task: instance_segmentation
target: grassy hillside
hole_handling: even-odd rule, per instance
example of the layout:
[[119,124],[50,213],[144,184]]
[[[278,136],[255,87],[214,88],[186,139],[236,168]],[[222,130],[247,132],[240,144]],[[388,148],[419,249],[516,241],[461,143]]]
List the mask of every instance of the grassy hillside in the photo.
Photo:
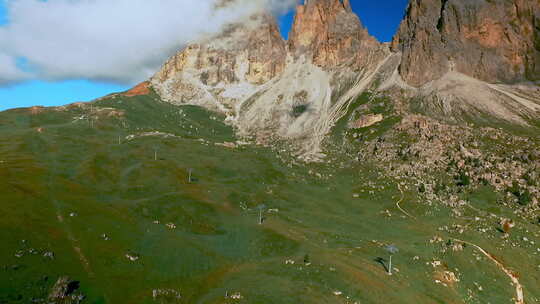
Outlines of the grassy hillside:
[[[57,108],[14,109],[0,114],[0,303],[44,303],[57,279],[65,275],[80,282],[79,291],[87,297],[83,303],[473,303],[512,303],[516,290],[509,278],[498,266],[474,247],[452,239],[458,239],[477,244],[519,275],[527,303],[540,302],[540,230],[538,223],[515,215],[512,208],[497,203],[502,193],[488,186],[466,188],[458,195],[469,203],[457,215],[455,207],[427,199],[413,179],[398,179],[386,174],[373,157],[359,162],[351,151],[359,144],[355,136],[333,136],[329,146],[330,162],[316,164],[300,164],[285,150],[237,144],[233,129],[223,123],[223,117],[193,106],[174,106],[160,101],[155,94],[130,97],[115,95],[90,103]],[[364,141],[375,141],[402,119],[382,102],[367,110],[391,116],[391,120],[356,132],[364,134]],[[517,226],[508,236],[497,231],[499,215],[512,218]],[[400,249],[393,257],[394,274],[387,273],[389,253],[384,248],[392,243]],[[341,121],[335,132],[345,132]]]

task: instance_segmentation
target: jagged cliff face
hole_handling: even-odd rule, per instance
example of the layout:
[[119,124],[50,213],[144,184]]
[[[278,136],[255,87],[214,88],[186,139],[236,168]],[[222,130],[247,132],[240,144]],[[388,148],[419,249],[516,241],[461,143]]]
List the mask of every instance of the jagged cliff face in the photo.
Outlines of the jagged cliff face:
[[540,96],[536,86],[526,82],[540,80],[540,69],[539,18],[540,0],[411,0],[406,15],[392,44],[392,50],[400,52],[402,57],[399,67],[399,74],[407,86],[411,86],[421,111],[442,120],[460,123],[466,121],[498,121],[527,126],[539,116],[540,104]]
[[161,81],[166,81],[179,72],[189,70],[195,70],[200,72],[200,79],[205,85],[214,86],[220,83],[230,84],[244,80],[253,84],[259,84],[264,83],[278,75],[282,72],[285,64],[286,52],[285,43],[281,37],[279,30],[273,18],[265,14],[254,16],[244,24],[232,24],[219,36],[206,43],[190,45],[184,50],[169,60],[155,77]]
[[315,64],[320,67],[329,68],[345,64],[354,67],[361,67],[367,62],[367,58],[373,50],[379,48],[379,44],[376,39],[372,37],[362,25],[357,16],[353,13],[348,0],[323,0],[315,1],[308,1],[303,5],[298,6],[293,26],[288,44],[291,52],[294,56],[306,56]]
[[391,46],[377,42],[362,25],[347,0],[309,0],[298,6],[289,42],[283,40],[273,17],[263,13],[241,23],[231,25],[219,36],[187,47],[171,58],[151,80],[151,85],[162,98],[170,103],[199,105],[225,114],[240,135],[253,136],[260,142],[271,142],[275,139],[293,139],[302,155],[321,157],[321,143],[338,120],[346,114],[353,100],[368,88],[394,96],[405,103],[413,101],[418,111],[433,117],[454,122],[468,121],[463,117],[509,122],[526,126],[531,119],[540,116],[540,91],[533,85],[509,85],[515,82],[540,79],[540,0],[411,0],[407,13]]
[[392,44],[393,50],[403,52],[403,57],[399,72],[408,84],[420,86],[439,78],[449,71],[456,71],[477,79],[492,83],[510,83],[540,79],[540,0],[412,0],[409,5],[406,16]]
[[231,25],[224,33],[207,41],[189,46],[171,58],[151,80],[151,84],[164,100],[174,103],[194,104],[225,113],[241,135],[253,135],[261,141],[267,141],[274,137],[289,139],[299,139],[301,153],[315,155],[320,152],[320,143],[333,125],[346,111],[349,103],[368,85],[385,58],[389,55],[389,51],[370,36],[352,11],[348,1],[336,0],[313,0],[299,6],[288,44],[282,39],[274,19],[267,14],[260,14],[243,23]]
[[151,80],[154,87],[168,101],[179,103],[191,103],[205,106],[214,110],[225,111],[231,111],[232,104],[229,99],[248,93],[252,87],[265,83],[283,72],[287,55],[285,42],[281,37],[278,27],[273,18],[266,14],[258,14],[241,24],[232,24],[221,34],[202,43],[190,45],[186,48],[171,58]]

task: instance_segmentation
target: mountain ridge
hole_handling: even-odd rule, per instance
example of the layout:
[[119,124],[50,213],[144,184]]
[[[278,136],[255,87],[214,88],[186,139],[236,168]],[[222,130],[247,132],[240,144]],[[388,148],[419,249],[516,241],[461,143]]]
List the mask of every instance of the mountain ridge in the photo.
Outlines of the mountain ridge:
[[[535,18],[540,6],[516,0],[515,14],[521,16],[521,28],[530,29],[520,36],[513,30],[515,38],[504,45],[501,51],[491,51],[495,38],[501,35],[501,26],[482,27],[476,32],[470,31],[464,34],[464,28],[474,28],[478,18],[496,10],[504,23],[509,6],[506,2],[477,0],[472,4],[465,5],[459,0],[446,1],[444,5],[428,0],[411,0],[404,19],[392,43],[380,43],[367,32],[347,1],[335,0],[312,0],[296,6],[297,11],[288,41],[281,38],[274,18],[267,14],[252,18],[255,27],[250,30],[245,24],[234,24],[221,35],[200,44],[189,46],[171,58],[151,80],[152,86],[164,100],[178,104],[195,104],[226,114],[241,135],[268,138],[268,135],[281,139],[297,141],[299,155],[320,160],[323,139],[339,119],[343,116],[354,99],[367,89],[393,95],[392,91],[404,90],[404,94],[395,98],[421,99],[422,110],[430,116],[453,123],[471,120],[465,117],[487,117],[524,126],[530,125],[528,120],[537,118],[540,108],[540,93],[533,84],[493,83],[488,80],[535,79],[537,62],[540,58],[531,41],[538,33]],[[511,66],[497,63],[505,61],[509,52],[522,59],[516,61],[514,76],[498,77]],[[494,63],[481,68],[474,68],[470,63],[487,52]],[[481,49],[468,47],[472,50],[449,61],[460,45],[478,45]],[[469,9],[473,17],[464,20],[458,10]],[[235,51],[226,51],[227,44],[241,46]],[[520,50],[512,51],[515,41],[522,41]],[[305,109],[297,114],[299,108]]]
[[[210,55],[201,53],[192,56],[192,49],[198,46],[189,46],[174,56],[151,80],[152,85],[164,100],[180,104],[184,102],[203,106],[226,114],[230,122],[238,129],[239,133],[267,139],[269,134],[279,138],[301,141],[299,154],[319,157],[321,150],[321,142],[332,126],[342,115],[342,111],[358,93],[348,94],[356,86],[366,87],[374,71],[388,54],[387,47],[383,47],[370,36],[347,4],[338,0],[311,1],[297,7],[298,11],[286,49],[282,48],[285,41],[277,38],[279,34],[275,19],[267,17],[253,20],[256,24],[254,28],[241,24],[231,25],[242,34],[238,45],[244,45],[247,38],[255,36],[261,41],[274,41],[276,47],[267,48],[263,43],[252,43],[251,47],[229,56],[226,49],[228,37],[226,32],[204,43],[204,47],[224,56],[228,60],[220,65],[213,65]],[[253,81],[248,77],[253,66],[269,67],[274,64],[273,57],[278,57],[279,69],[269,69],[275,74],[269,73],[264,68],[256,71],[268,75],[259,81]],[[206,75],[212,75],[216,69],[219,75],[224,67],[230,69],[226,72],[234,76],[225,81],[218,81],[210,84],[205,83]],[[201,64],[184,69],[180,66],[171,66],[170,61],[177,62],[191,57],[191,62]],[[246,56],[250,51],[265,54],[257,59]],[[300,113],[294,114],[295,109],[305,109]],[[260,28],[274,29],[270,33]],[[276,56],[272,56],[270,52],[278,50]],[[344,100],[340,95],[351,96]],[[191,94],[186,102],[185,94]],[[339,94],[331,93],[334,91],[344,92]]]
[[[441,77],[451,69],[489,83],[514,83],[526,81],[535,81],[540,79],[540,48],[538,43],[540,19],[540,4],[536,1],[525,1],[521,0],[507,1],[498,0],[494,1],[475,0],[471,1],[449,0],[444,1],[436,0],[410,1],[406,15],[392,43],[392,49],[403,53],[403,59],[400,69],[401,76],[409,83],[417,87],[425,84],[430,81]],[[430,65],[429,69],[423,68],[423,64]]]

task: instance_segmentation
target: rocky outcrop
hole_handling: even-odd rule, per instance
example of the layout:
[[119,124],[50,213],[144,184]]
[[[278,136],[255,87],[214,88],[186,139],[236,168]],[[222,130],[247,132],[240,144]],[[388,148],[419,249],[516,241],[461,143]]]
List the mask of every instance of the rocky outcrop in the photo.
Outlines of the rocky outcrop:
[[383,121],[384,117],[382,114],[371,114],[363,116],[362,117],[352,123],[350,127],[353,128],[364,128],[372,126],[382,121]]
[[[380,43],[369,34],[353,11],[348,0],[306,0],[298,7],[288,43],[282,39],[275,21],[269,14],[260,13],[241,23],[229,25],[224,32],[216,37],[189,46],[171,58],[151,80],[151,85],[161,98],[172,103],[199,105],[225,114],[241,135],[253,135],[262,142],[273,141],[272,135],[280,139],[296,139],[304,152],[317,154],[324,137],[346,112],[352,101],[367,89],[383,91],[387,94],[394,92],[413,101],[414,110],[451,123],[466,121],[489,123],[503,121],[528,126],[540,110],[540,92],[532,85],[508,85],[517,82],[540,80],[540,2],[525,0],[411,0],[404,20],[390,47]],[[359,121],[358,126],[373,123]]]
[[282,38],[274,18],[266,14],[259,14],[253,16],[244,23],[229,25],[223,33],[204,43],[190,45],[176,55],[172,57],[153,78],[157,80],[163,82],[173,77],[178,73],[183,71],[194,70],[199,72],[197,76],[204,84],[212,86],[221,83],[229,84],[239,82],[244,80],[253,84],[262,84],[280,74],[284,68],[286,56],[285,42]]
[[402,52],[402,62],[400,68],[400,74],[407,83],[417,87],[439,78],[451,70],[491,83],[511,83],[532,80],[540,80],[540,1],[533,0],[411,0],[406,15],[392,44],[393,50]]
[[226,114],[228,122],[235,126],[240,135],[253,136],[260,142],[273,142],[277,139],[296,139],[303,154],[318,154],[321,142],[337,120],[345,114],[351,101],[367,87],[385,58],[389,56],[389,49],[384,47],[368,34],[346,0],[312,0],[299,6],[288,44],[282,39],[274,19],[266,14],[259,14],[243,23],[230,25],[223,33],[211,39],[189,46],[170,59],[151,80],[152,86],[162,99],[172,103],[197,105]]
[[59,278],[52,288],[47,299],[47,303],[52,304],[77,304],[82,303],[85,298],[84,295],[77,291],[79,288],[79,282],[71,280],[68,276],[64,276]]
[[286,44],[280,34],[279,29],[274,18],[268,14],[262,13],[253,16],[244,22],[230,25],[221,34],[206,41],[190,45],[168,60],[159,72],[154,75],[151,80],[152,86],[163,99],[170,102],[179,104],[186,103],[203,106],[207,108],[229,114],[234,112],[234,107],[238,99],[242,99],[253,93],[253,88],[263,84],[281,74],[284,70],[287,56]]
[[298,6],[288,44],[292,54],[297,57],[303,55],[311,59],[313,63],[320,67],[329,68],[344,64],[349,64],[349,66],[362,67],[366,62],[370,54],[380,46],[377,40],[371,36],[362,25],[358,17],[352,11],[349,0],[306,0],[304,4]]
[[147,81],[140,83],[134,87],[127,91],[123,93],[124,96],[131,97],[142,95],[146,95],[150,93],[149,82]]

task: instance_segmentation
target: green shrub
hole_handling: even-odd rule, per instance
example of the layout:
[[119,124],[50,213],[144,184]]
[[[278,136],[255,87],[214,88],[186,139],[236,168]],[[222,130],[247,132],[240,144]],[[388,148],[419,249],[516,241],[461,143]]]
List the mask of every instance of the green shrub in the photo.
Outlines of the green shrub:
[[471,184],[471,182],[470,178],[464,171],[460,172],[457,178],[457,185],[460,186],[467,186]]
[[296,118],[300,116],[307,111],[308,107],[307,105],[296,105],[298,106],[294,106],[293,109],[292,115]]
[[517,181],[513,181],[512,186],[507,189],[507,193],[508,192],[512,194],[518,199],[518,203],[523,206],[525,206],[531,203],[532,201],[532,196],[529,190],[527,189],[522,189],[518,182]]
[[529,205],[532,201],[532,196],[529,190],[526,190],[522,192],[518,198],[518,203],[523,206],[525,206]]

